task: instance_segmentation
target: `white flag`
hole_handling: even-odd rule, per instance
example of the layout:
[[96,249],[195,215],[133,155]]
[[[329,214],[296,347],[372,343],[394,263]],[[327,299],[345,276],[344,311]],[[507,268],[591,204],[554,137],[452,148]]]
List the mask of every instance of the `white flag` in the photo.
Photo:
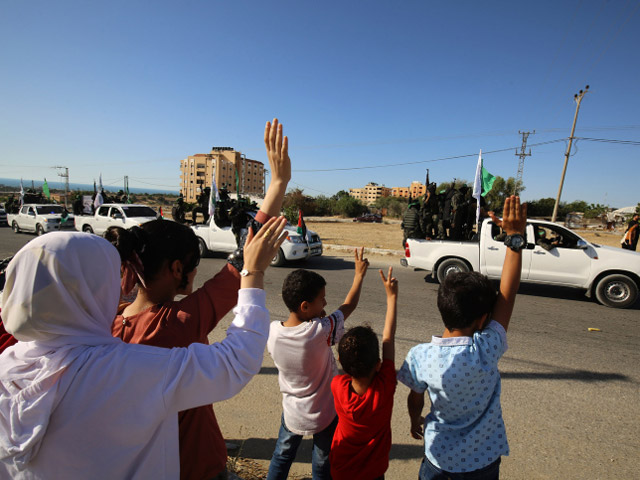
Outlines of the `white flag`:
[[20,186],[20,206],[21,208],[24,202],[24,191],[22,178],[21,177]]
[[480,149],[476,171],[472,196],[477,199],[476,218],[476,224],[478,224],[480,215],[481,204],[482,186],[482,153]]
[[100,173],[99,182],[99,187],[97,191],[96,196],[94,200],[94,204],[93,204],[95,209],[99,208],[104,202],[102,193],[103,191],[102,180],[101,175]]
[[208,207],[208,213],[210,217],[214,215],[216,202],[220,200],[219,194],[215,180],[215,179],[212,175],[212,182],[209,200]]

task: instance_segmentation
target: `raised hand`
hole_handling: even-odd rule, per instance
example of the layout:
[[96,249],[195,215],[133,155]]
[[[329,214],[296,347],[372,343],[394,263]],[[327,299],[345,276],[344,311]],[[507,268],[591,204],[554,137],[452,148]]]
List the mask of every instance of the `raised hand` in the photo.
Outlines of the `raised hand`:
[[388,272],[388,276],[386,277],[380,268],[379,273],[385,289],[387,297],[397,297],[398,293],[398,282],[396,278],[392,276],[392,267],[389,267]]
[[283,135],[283,125],[279,123],[277,118],[274,118],[272,123],[267,121],[265,128],[264,139],[272,175],[272,181],[284,182],[285,184],[291,179],[291,164],[288,152],[288,137]]
[[359,253],[357,247],[354,251],[355,255],[355,273],[356,275],[364,277],[368,269],[369,263],[368,259],[364,258],[364,247],[361,248]]
[[505,232],[509,235],[516,233],[524,234],[526,226],[527,216],[527,204],[520,204],[520,200],[519,196],[511,196],[506,198],[503,211],[502,227]]
[[268,220],[263,226],[257,234],[254,234],[253,229],[249,227],[249,230],[244,248],[244,269],[250,272],[264,272],[268,267],[271,261],[286,238],[282,233],[286,225],[286,217],[275,217]]

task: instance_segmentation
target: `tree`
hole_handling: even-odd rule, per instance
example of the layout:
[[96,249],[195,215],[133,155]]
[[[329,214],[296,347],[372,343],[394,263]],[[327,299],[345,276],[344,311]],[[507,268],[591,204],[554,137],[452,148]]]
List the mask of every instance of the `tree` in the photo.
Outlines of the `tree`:
[[354,217],[359,216],[368,211],[366,206],[359,200],[355,198],[348,196],[343,196],[335,203],[335,213],[347,217]]
[[516,181],[515,177],[510,177],[506,180],[500,176],[496,176],[492,189],[486,194],[485,199],[487,203],[487,208],[490,210],[501,211],[505,200],[508,196],[512,195],[516,188],[520,193],[525,190],[522,181]]
[[387,216],[392,217],[401,218],[403,215],[408,205],[408,199],[404,198],[394,197],[388,196],[390,197],[381,197],[377,199],[374,205],[376,208],[380,209],[387,208]]

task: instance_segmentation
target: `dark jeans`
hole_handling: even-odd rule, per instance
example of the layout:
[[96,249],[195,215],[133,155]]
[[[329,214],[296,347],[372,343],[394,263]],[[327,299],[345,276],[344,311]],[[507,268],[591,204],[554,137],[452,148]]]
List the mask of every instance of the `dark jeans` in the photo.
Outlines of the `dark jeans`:
[[419,475],[419,480],[499,480],[499,469],[501,458],[498,459],[486,467],[470,472],[461,473],[447,472],[442,470],[434,465],[424,456]]
[[[267,480],[283,480],[287,478],[291,465],[295,459],[298,448],[302,440],[303,436],[291,432],[286,426],[284,420],[284,416],[282,416],[281,425],[277,442],[268,470]],[[313,435],[312,466],[312,476],[313,480],[331,479],[330,471],[329,456],[330,449],[333,437],[338,421],[337,415],[333,422],[323,430]]]

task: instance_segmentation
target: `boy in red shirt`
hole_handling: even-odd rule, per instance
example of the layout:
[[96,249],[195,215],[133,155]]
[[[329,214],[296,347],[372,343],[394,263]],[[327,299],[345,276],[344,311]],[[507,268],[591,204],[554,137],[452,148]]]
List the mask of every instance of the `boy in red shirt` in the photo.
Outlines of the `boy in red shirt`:
[[333,480],[352,480],[356,478],[365,480],[382,479],[388,467],[391,444],[391,419],[394,395],[397,383],[394,362],[394,340],[396,327],[398,282],[392,275],[391,266],[386,279],[381,269],[380,275],[386,291],[387,307],[384,330],[382,337],[382,362],[379,357],[379,348],[377,336],[369,326],[360,326],[350,329],[342,338],[338,346],[339,360],[346,374],[334,377],[331,385],[337,414],[339,419],[332,443],[330,457],[331,473]]

